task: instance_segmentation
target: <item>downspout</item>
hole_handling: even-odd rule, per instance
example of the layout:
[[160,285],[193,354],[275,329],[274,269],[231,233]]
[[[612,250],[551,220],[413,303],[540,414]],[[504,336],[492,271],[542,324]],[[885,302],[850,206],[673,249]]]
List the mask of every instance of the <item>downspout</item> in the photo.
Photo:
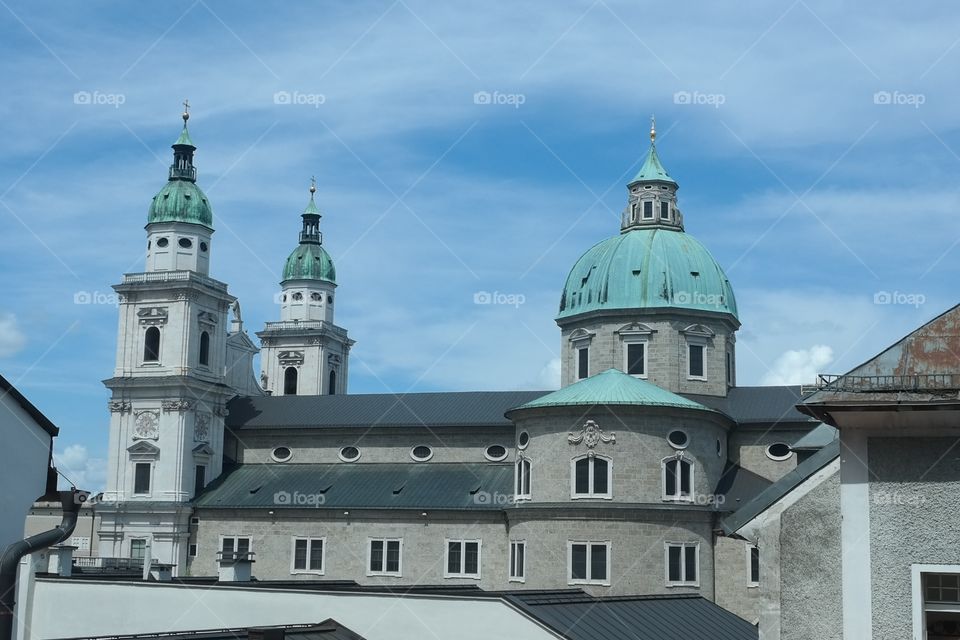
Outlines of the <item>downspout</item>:
[[26,555],[62,542],[71,535],[76,525],[80,508],[88,493],[74,489],[59,492],[63,513],[61,524],[52,529],[8,545],[0,557],[0,640],[11,640],[14,620],[17,571],[20,560]]

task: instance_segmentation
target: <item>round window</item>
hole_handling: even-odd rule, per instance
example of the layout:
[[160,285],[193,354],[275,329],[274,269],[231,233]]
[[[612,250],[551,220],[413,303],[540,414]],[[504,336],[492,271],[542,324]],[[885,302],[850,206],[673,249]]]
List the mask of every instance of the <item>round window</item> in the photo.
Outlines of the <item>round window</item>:
[[186,249],[191,248],[193,245],[192,241],[188,238],[180,238],[178,241],[179,246]]
[[311,300],[315,302],[322,302],[322,297],[319,293],[315,292],[311,293]]
[[346,462],[354,462],[360,458],[360,451],[357,447],[353,446],[347,446],[340,449],[339,454],[340,459]]
[[163,248],[168,246],[169,242],[170,241],[166,238],[159,238],[157,242],[157,246]]
[[280,462],[284,462],[290,460],[292,456],[292,451],[287,447],[280,446],[282,447],[276,447],[271,453],[272,458],[276,461]]
[[503,461],[507,456],[507,451],[505,447],[501,445],[489,445],[485,451],[485,456],[488,460],[495,461]]
[[203,252],[207,252],[208,248],[208,246],[206,242],[200,242],[200,250]]
[[433,452],[429,446],[423,445],[419,445],[412,448],[410,454],[412,459],[419,462],[426,461],[432,458]]
[[668,434],[667,438],[670,445],[675,448],[680,449],[686,448],[689,443],[689,437],[683,430],[673,430]]
[[766,455],[773,460],[781,461],[790,458],[792,455],[792,451],[789,445],[782,443],[773,443],[766,448]]
[[333,302],[333,296],[328,294],[327,298],[327,302],[328,304],[332,304]]
[[524,449],[528,446],[529,442],[529,435],[527,431],[524,431],[519,434],[518,439],[518,446],[520,449]]
[[718,438],[716,444],[716,449],[717,455],[718,457],[722,457],[722,443],[720,438]]
[[292,299],[295,301],[300,301],[304,298],[303,297],[302,293],[298,292],[296,292],[292,294]]

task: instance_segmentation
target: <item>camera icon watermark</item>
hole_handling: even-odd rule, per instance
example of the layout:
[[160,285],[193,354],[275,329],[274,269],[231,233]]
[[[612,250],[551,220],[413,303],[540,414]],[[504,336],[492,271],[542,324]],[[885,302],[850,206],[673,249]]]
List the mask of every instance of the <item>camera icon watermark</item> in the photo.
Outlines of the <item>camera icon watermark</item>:
[[473,294],[473,303],[479,305],[502,305],[513,306],[517,308],[525,303],[525,295],[517,293],[504,293],[497,291],[492,292],[486,291],[478,291]]
[[921,293],[908,293],[897,291],[883,291],[875,292],[873,298],[874,304],[881,305],[903,305],[912,306],[918,308],[923,305],[926,301],[925,295]]
[[299,491],[290,492],[284,491],[279,491],[273,494],[273,504],[279,506],[310,507],[319,507],[325,505],[325,495],[322,493],[303,493]]
[[103,305],[118,306],[120,301],[119,297],[116,293],[112,292],[107,293],[98,291],[78,291],[74,293],[73,300],[74,304],[81,305]]
[[673,93],[673,102],[678,105],[712,106],[717,109],[726,102],[726,98],[725,94],[719,93],[706,93],[698,91],[687,91],[684,90]]
[[892,91],[881,90],[873,93],[873,103],[877,105],[912,106],[917,109],[926,102],[926,96],[922,93],[907,93],[896,90]]
[[479,91],[473,94],[473,103],[479,105],[503,105],[512,106],[517,109],[526,102],[525,94],[519,93],[505,93],[498,91],[489,92],[487,91]]
[[473,495],[473,500],[474,504],[482,506],[500,506],[511,505],[515,503],[516,499],[514,495],[497,492],[479,491]]
[[112,106],[117,109],[126,102],[125,94],[119,93],[108,93],[95,90],[96,91],[79,91],[73,94],[73,103],[77,105],[108,106]]
[[297,91],[290,92],[288,91],[278,91],[273,94],[273,102],[277,105],[283,105],[312,106],[317,109],[322,105],[326,103],[326,95],[318,93],[304,93]]

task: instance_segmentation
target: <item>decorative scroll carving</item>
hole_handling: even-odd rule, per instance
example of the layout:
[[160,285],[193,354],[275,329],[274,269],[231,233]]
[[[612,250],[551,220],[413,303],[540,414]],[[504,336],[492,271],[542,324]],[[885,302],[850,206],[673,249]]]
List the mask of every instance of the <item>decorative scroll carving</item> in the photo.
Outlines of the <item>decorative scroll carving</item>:
[[616,443],[616,438],[615,433],[606,434],[593,420],[587,420],[580,432],[576,433],[571,432],[568,436],[568,442],[573,445],[584,443],[588,448],[592,449],[601,442],[606,443]]
[[182,413],[190,409],[192,405],[190,401],[185,399],[177,399],[173,400],[165,400],[160,403],[164,411],[169,412],[177,411]]
[[217,315],[206,311],[202,311],[198,313],[198,323],[212,326],[216,326],[218,323],[218,319]]
[[304,351],[282,351],[278,353],[278,358],[281,365],[302,365],[304,361]]
[[210,426],[211,415],[204,413],[198,413],[195,418],[194,429],[194,442],[209,442]]
[[132,410],[132,406],[130,402],[124,401],[120,401],[112,400],[108,402],[109,411],[113,413],[128,413]]
[[155,326],[165,324],[168,320],[168,311],[167,307],[144,307],[137,311],[140,325]]

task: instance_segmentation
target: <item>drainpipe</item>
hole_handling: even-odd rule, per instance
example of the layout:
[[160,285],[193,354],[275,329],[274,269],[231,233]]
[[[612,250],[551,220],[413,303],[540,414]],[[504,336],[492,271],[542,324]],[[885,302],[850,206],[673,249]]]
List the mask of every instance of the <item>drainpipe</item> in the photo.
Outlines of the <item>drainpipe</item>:
[[62,542],[71,535],[76,525],[81,505],[89,494],[85,492],[74,489],[59,492],[63,512],[62,521],[56,528],[8,545],[0,557],[0,640],[11,640],[14,620],[17,570],[20,560],[26,555]]

